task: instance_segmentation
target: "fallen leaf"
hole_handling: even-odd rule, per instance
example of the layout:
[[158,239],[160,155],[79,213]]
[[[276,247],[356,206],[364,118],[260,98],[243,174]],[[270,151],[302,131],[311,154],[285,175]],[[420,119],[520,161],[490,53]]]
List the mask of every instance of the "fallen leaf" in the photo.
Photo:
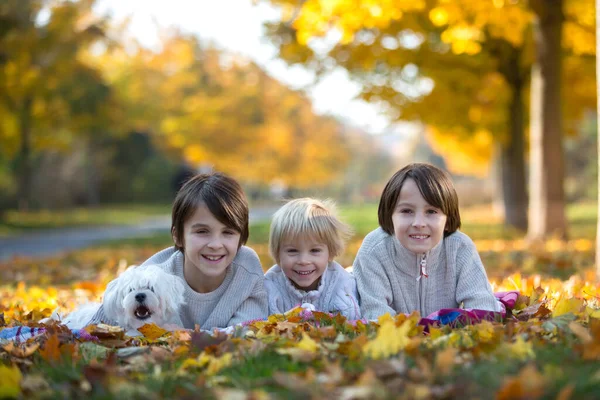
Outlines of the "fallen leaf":
[[40,347],[40,343],[24,344],[19,346],[14,344],[14,342],[10,342],[2,347],[6,352],[15,357],[22,358],[26,358],[32,355]]
[[60,342],[57,335],[55,334],[51,335],[45,343],[41,351],[40,349],[40,354],[44,360],[50,363],[58,362],[61,359]]
[[447,347],[437,353],[435,361],[435,370],[440,372],[444,376],[449,374],[452,370],[456,362],[456,358],[458,353],[457,349],[453,347]]
[[15,398],[19,396],[21,389],[20,384],[22,380],[22,375],[18,367],[15,366],[9,367],[0,364],[0,398]]
[[161,337],[170,332],[164,329],[153,323],[149,324],[146,324],[139,328],[137,330],[144,335],[147,339],[154,340],[159,339],[157,338]]
[[217,345],[229,338],[226,334],[218,334],[214,336],[208,333],[200,331],[200,332],[195,331],[191,333],[191,342],[193,347],[198,351],[204,351],[207,347]]
[[555,305],[552,313],[552,317],[557,317],[565,314],[570,313],[577,315],[581,313],[584,308],[585,304],[584,300],[576,297],[568,298],[561,297]]
[[[410,340],[408,333],[412,327],[412,323],[408,320],[403,323],[400,327],[396,327],[394,321],[390,319],[386,320],[384,319],[377,333],[377,336],[366,344],[363,350],[365,355],[371,358],[376,359],[385,358],[396,354],[405,348],[409,344]],[[380,316],[380,321],[383,319]]]

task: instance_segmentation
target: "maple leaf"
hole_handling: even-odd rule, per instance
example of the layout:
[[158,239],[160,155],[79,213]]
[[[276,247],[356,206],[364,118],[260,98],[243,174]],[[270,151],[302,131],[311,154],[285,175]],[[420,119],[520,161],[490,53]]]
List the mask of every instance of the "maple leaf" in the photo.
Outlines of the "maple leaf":
[[563,314],[572,313],[578,316],[584,308],[585,302],[584,300],[576,297],[568,298],[561,297],[557,302],[552,312],[552,317],[562,316]]
[[144,335],[147,339],[154,340],[155,340],[161,337],[170,332],[164,329],[153,323],[149,324],[146,324],[139,328],[137,330]]
[[377,336],[366,344],[363,350],[365,355],[371,358],[376,359],[385,358],[395,354],[404,349],[410,342],[408,334],[412,328],[412,324],[410,320],[405,321],[400,327],[396,327],[393,320],[380,317],[380,321],[384,320],[378,331]]

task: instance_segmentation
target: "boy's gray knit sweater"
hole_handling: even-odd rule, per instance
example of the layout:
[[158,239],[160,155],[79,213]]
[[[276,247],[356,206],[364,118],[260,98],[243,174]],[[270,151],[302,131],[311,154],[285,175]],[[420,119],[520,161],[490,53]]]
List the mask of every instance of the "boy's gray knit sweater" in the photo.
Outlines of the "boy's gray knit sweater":
[[[177,276],[184,280],[185,290],[184,296],[186,303],[180,311],[180,318],[185,329],[193,329],[197,323],[201,329],[224,328],[238,323],[255,319],[265,319],[268,315],[268,309],[267,296],[264,287],[264,276],[260,261],[255,251],[243,245],[239,250],[231,265],[227,269],[225,280],[217,289],[209,293],[198,293],[191,288],[185,280],[183,271],[184,259],[184,254],[173,247],[162,250],[143,263],[140,267],[151,265],[157,265],[167,273]],[[116,325],[116,321],[107,321],[101,306],[99,310],[94,316],[90,324],[97,324],[101,322]],[[118,277],[106,287],[105,296],[113,287]]]
[[316,290],[305,292],[294,287],[279,265],[275,265],[265,273],[265,286],[268,294],[270,314],[280,314],[304,303],[311,303],[317,311],[328,312],[339,312],[350,320],[360,319],[360,310],[358,304],[358,299],[356,283],[354,277],[335,261],[331,261],[323,273],[319,286]]
[[473,242],[467,235],[458,231],[445,238],[426,254],[426,261],[428,277],[423,276],[419,280],[421,254],[415,254],[403,247],[397,238],[378,228],[366,236],[357,254],[353,267],[359,293],[362,316],[368,319],[375,319],[384,314],[409,313],[418,310],[423,317],[444,308],[457,308],[462,304],[464,308],[500,311],[501,307],[494,295],[479,255]]

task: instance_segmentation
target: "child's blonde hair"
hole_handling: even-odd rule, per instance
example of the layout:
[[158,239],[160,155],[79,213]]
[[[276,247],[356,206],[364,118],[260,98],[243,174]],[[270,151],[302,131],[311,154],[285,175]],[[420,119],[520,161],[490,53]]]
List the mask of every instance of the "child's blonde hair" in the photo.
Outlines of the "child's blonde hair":
[[326,244],[328,248],[331,260],[343,252],[346,240],[351,236],[352,230],[349,226],[339,220],[335,214],[335,204],[329,200],[322,201],[311,198],[301,198],[290,201],[284,205],[274,214],[270,228],[269,251],[272,258],[279,264],[279,253],[283,242],[287,240],[294,240],[299,237],[312,237]]

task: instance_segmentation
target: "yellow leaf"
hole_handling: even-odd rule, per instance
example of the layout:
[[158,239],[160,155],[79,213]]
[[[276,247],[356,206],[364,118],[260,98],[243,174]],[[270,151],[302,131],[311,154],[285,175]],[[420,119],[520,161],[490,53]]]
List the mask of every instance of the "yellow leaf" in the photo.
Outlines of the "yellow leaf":
[[478,340],[480,342],[486,343],[491,341],[494,337],[494,327],[492,323],[488,321],[481,321],[481,323],[469,327],[471,331],[475,333]]
[[[395,354],[404,349],[410,342],[408,334],[412,327],[412,324],[410,320],[405,321],[400,327],[396,327],[393,320],[385,320],[380,327],[376,337],[365,345],[364,352],[368,357],[375,359],[385,358]],[[381,316],[379,320],[383,319]]]
[[315,353],[319,350],[319,345],[307,334],[303,334],[302,337],[301,341],[298,343],[297,348],[307,351],[314,354]]
[[233,358],[232,353],[226,353],[222,355],[224,356],[218,357],[213,357],[205,354],[204,352],[200,357],[200,364],[208,364],[206,371],[206,374],[210,376],[214,375],[220,370],[231,365]]
[[510,353],[516,358],[521,361],[525,361],[531,359],[535,357],[535,352],[534,354],[532,343],[525,341],[520,335],[515,342],[510,345]]
[[20,393],[20,384],[22,377],[20,370],[15,366],[9,367],[0,365],[0,398],[16,398]]
[[147,338],[151,340],[155,340],[170,332],[152,323],[150,324],[146,324],[139,328],[138,327],[138,331],[144,335]]
[[567,313],[579,314],[583,308],[584,304],[584,300],[575,297],[567,299],[562,296],[557,302],[552,313],[552,317],[554,318]]
[[585,310],[586,315],[589,317],[597,319],[600,319],[600,309],[594,309],[588,306],[587,306]]

